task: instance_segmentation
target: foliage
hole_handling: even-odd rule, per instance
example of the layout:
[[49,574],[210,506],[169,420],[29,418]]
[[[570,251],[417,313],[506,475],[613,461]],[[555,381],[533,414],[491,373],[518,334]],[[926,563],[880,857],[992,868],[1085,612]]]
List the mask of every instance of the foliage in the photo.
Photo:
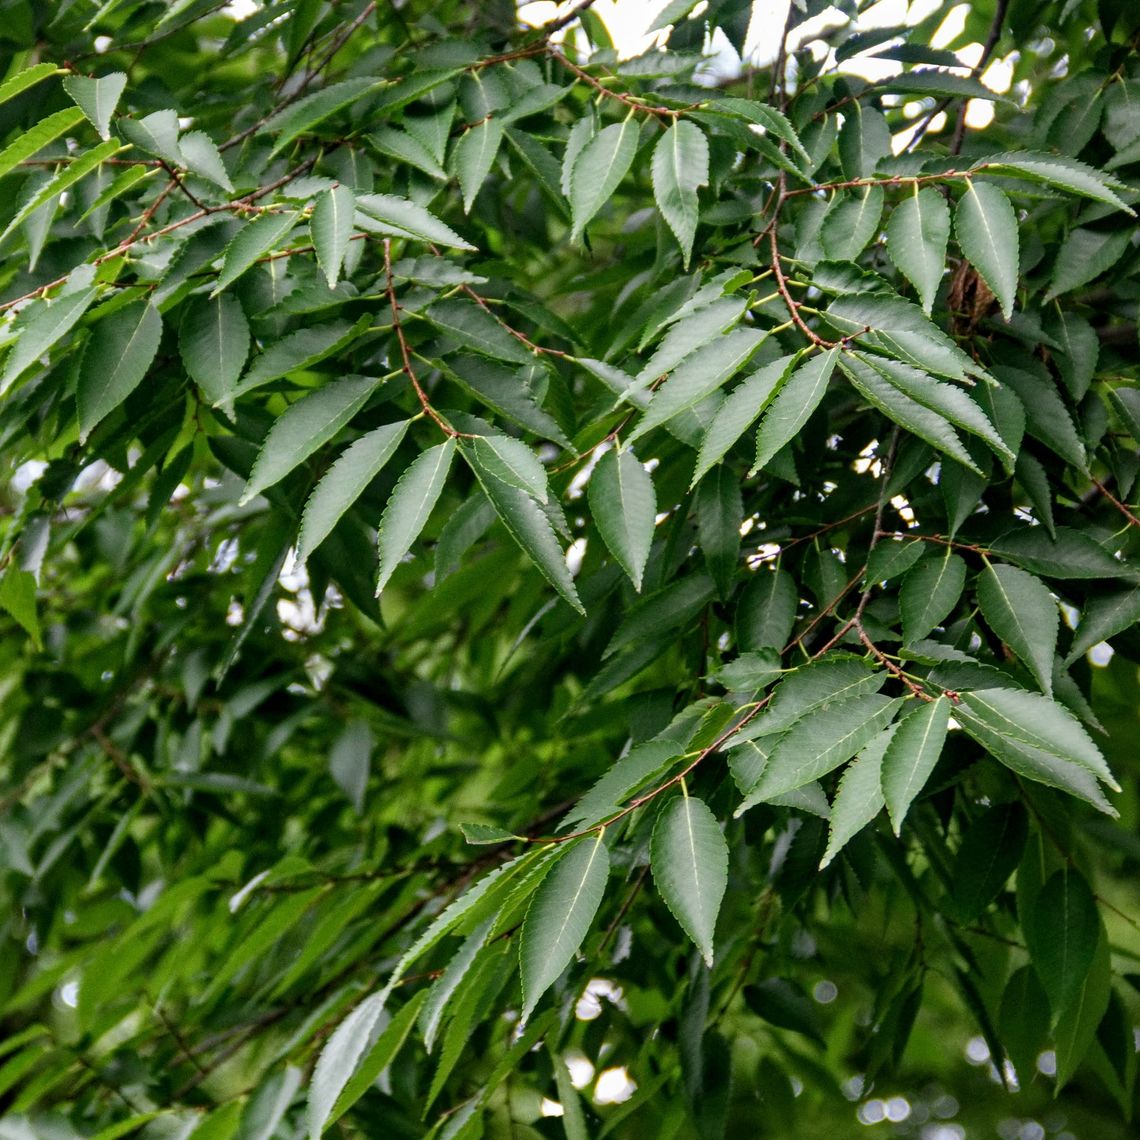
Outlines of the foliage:
[[[1140,18],[1115,0],[980,0],[948,47],[932,45],[951,4],[927,3],[914,27],[875,27],[852,1],[794,0],[773,62],[726,71],[701,54],[709,42],[742,48],[752,6],[743,0],[667,4],[659,46],[625,59],[587,2],[534,29],[518,24],[512,3],[265,0],[244,20],[210,0],[2,0],[0,134],[3,754],[0,1135],[13,1137],[600,1136],[841,1135],[887,1117],[915,1137],[952,1117],[974,1132],[1033,1115],[1076,1136],[1125,1135],[1135,1098],[1140,561],[1136,513],[1140,405],[1134,212],[1140,151]],[[591,1066],[625,1072],[620,1106],[582,1086]],[[980,82],[998,59],[1012,72],[1007,95]],[[991,125],[967,130],[966,103],[995,108]]]

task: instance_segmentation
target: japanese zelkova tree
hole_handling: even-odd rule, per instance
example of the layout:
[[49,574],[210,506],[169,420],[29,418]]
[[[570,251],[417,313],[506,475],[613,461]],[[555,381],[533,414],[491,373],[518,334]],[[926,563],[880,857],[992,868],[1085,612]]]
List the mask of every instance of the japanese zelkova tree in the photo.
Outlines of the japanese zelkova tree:
[[516,6],[512,0],[0,0],[0,1138],[12,1140],[614,1137],[620,1139],[889,1136],[1114,1138],[1132,1135],[1140,996],[1140,229],[1140,9],[1121,0],[759,0],[630,0]]

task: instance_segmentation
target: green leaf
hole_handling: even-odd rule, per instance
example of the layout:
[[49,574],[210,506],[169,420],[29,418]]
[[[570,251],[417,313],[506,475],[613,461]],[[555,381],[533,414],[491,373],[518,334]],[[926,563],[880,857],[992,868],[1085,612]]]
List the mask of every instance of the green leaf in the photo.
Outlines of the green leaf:
[[1107,593],[1099,593],[1089,598],[1081,612],[1080,620],[1069,652],[1065,659],[1065,664],[1069,665],[1098,644],[1126,630],[1130,629],[1140,621],[1140,588],[1128,588]]
[[747,652],[768,648],[782,650],[789,640],[799,605],[796,581],[785,570],[760,569],[752,574],[738,602],[736,613],[736,640],[740,651]]
[[522,364],[530,363],[534,356],[489,313],[471,302],[455,299],[439,301],[423,314],[433,326],[458,340],[462,347],[495,359]]
[[650,860],[654,881],[666,905],[698,949],[709,969],[713,967],[713,936],[720,905],[727,886],[729,853],[721,828],[712,812],[703,801],[686,794],[672,799],[661,812],[654,827],[650,849]]
[[0,607],[14,619],[28,635],[37,651],[43,649],[40,628],[36,605],[36,577],[30,572],[11,565],[0,578]]
[[1077,290],[1111,269],[1131,246],[1131,227],[1119,226],[1110,231],[1099,231],[1081,228],[1071,230],[1065,237],[1057,254],[1046,300]]
[[995,373],[1006,387],[1015,392],[1025,408],[1028,431],[1068,463],[1082,471],[1087,470],[1087,460],[1084,448],[1069,412],[1052,382],[1032,373],[1011,367],[1002,366],[995,369]]
[[139,301],[127,306],[98,322],[86,345],[80,361],[76,395],[80,428],[80,439],[84,442],[96,424],[118,407],[143,379],[157,352],[162,333],[162,319],[152,303]]
[[[856,353],[855,358],[872,369],[911,401],[931,410],[951,423],[975,435],[986,443],[999,457],[1008,470],[1012,470],[1016,457],[980,406],[965,393],[953,385],[940,381],[907,363]],[[869,380],[868,374],[860,369],[858,374],[866,388]],[[880,394],[882,389],[876,385],[873,393]]]
[[456,143],[452,159],[463,195],[464,213],[470,213],[471,208],[491,169],[503,138],[504,128],[502,119],[489,117],[467,130]]
[[225,295],[209,299],[196,297],[187,307],[180,327],[179,340],[180,353],[187,372],[211,404],[218,406],[227,404],[235,396],[237,383],[248,354],[250,339],[248,323],[241,305],[235,297]]
[[65,70],[52,63],[46,62],[33,65],[10,76],[0,84],[0,104],[3,104],[48,77],[58,74],[63,74]]
[[1004,317],[1008,320],[1012,314],[1019,272],[1019,246],[1017,217],[1004,191],[990,184],[967,181],[966,189],[955,210],[954,222],[955,234],[963,253],[979,273],[999,301]]
[[466,842],[473,845],[495,845],[516,840],[520,837],[502,828],[475,822],[460,822],[458,826]]
[[763,366],[747,377],[729,394],[715,414],[703,437],[694,474],[690,486],[695,486],[710,468],[722,459],[758,417],[788,374],[798,357],[794,355],[787,355]]
[[654,149],[651,168],[654,195],[659,210],[677,239],[682,251],[684,266],[688,268],[699,217],[698,189],[709,184],[709,149],[707,139],[698,126],[679,118],[660,137]]
[[881,187],[868,185],[858,191],[838,192],[823,220],[819,237],[826,256],[834,261],[854,261],[879,232],[885,194]]
[[277,1129],[291,1105],[301,1084],[303,1072],[293,1064],[286,1067],[270,1076],[250,1098],[244,1109],[241,1126],[236,1136],[241,1140],[272,1140]]
[[523,1000],[520,1022],[525,1024],[546,990],[559,978],[584,940],[602,900],[609,871],[609,854],[600,832],[578,841],[562,853],[538,889],[528,909],[522,930],[519,949]]
[[573,220],[570,241],[577,241],[585,227],[613,194],[632,164],[638,145],[639,124],[632,115],[621,123],[609,125],[587,142],[575,159],[570,176],[569,197]]
[[864,582],[870,583],[887,581],[905,574],[922,556],[926,549],[926,544],[919,539],[893,538],[878,541],[868,556]]
[[351,189],[342,185],[337,185],[319,195],[315,203],[310,220],[310,232],[318,262],[331,289],[335,288],[353,228],[353,222],[356,198]]
[[656,523],[656,498],[651,477],[630,449],[614,447],[604,453],[592,472],[587,488],[590,509],[603,541],[640,593],[644,570],[650,552]]
[[695,502],[700,545],[705,558],[707,568],[716,583],[721,599],[729,597],[740,558],[741,536],[740,532],[743,521],[742,496],[738,477],[726,467],[720,465],[699,484]]
[[1011,98],[999,94],[974,77],[959,75],[933,68],[920,68],[880,80],[875,85],[876,90],[909,96],[924,95],[955,99],[977,99],[1012,104]]
[[953,611],[964,589],[967,570],[965,562],[948,547],[942,553],[925,558],[916,564],[903,579],[899,595],[905,643],[911,644],[924,638]]
[[122,72],[113,72],[98,78],[89,78],[74,74],[66,76],[62,81],[64,89],[95,128],[102,139],[109,140],[111,118],[127,83],[127,76]]
[[308,1140],[318,1140],[330,1123],[336,1102],[356,1071],[369,1045],[382,1012],[386,996],[382,991],[371,995],[359,1004],[337,1027],[322,1050],[311,1079],[308,1100]]
[[950,232],[950,211],[941,194],[933,188],[918,189],[916,184],[913,195],[894,208],[887,226],[887,252],[895,266],[911,283],[918,294],[923,310],[929,315],[945,269],[947,245]]
[[1003,993],[998,1020],[998,1030],[1002,1043],[1023,1087],[1027,1084],[1036,1071],[1037,1059],[1047,1043],[1049,1028],[1049,1010],[1047,997],[1032,966],[1027,964],[1019,968],[1011,975]]
[[1021,861],[1028,835],[1028,817],[1025,809],[1019,802],[989,806],[966,830],[954,861],[952,877],[952,900],[955,916],[963,923],[973,923],[999,894]]
[[314,391],[290,406],[271,426],[238,503],[243,505],[269,487],[277,483],[344,427],[364,405],[377,387],[377,379],[367,376],[355,376],[336,381]]
[[1071,193],[1102,202],[1135,216],[1135,212],[1110,188],[1107,178],[1095,169],[1075,159],[1054,155],[1039,155],[1026,152],[990,156],[973,168],[978,171],[991,171],[1057,187]]
[[742,995],[750,1010],[770,1024],[802,1034],[821,1045],[825,1044],[816,1009],[812,1001],[797,984],[783,978],[767,978],[743,988]]
[[266,213],[244,226],[226,247],[219,279],[210,296],[215,297],[238,279],[260,259],[282,243],[295,226],[298,216],[295,212],[282,213]]
[[938,760],[947,735],[950,713],[950,701],[941,696],[932,701],[921,703],[899,723],[882,760],[882,786],[884,798],[896,836],[900,834],[903,821],[912,802],[925,785]]
[[478,437],[461,445],[465,453],[475,465],[491,476],[526,493],[540,503],[548,502],[548,485],[547,472],[530,447],[519,441],[507,436],[495,435]]
[[1100,351],[1099,338],[1089,322],[1079,314],[1061,310],[1056,315],[1056,319],[1048,326],[1060,349],[1054,356],[1055,363],[1070,397],[1077,403],[1083,398],[1088,389],[1096,369]]
[[[1102,922],[1093,962],[1075,1000],[1066,1016],[1055,1026],[1054,1035],[1057,1068],[1054,1087],[1058,1093],[1067,1085],[1091,1051],[1095,1054],[1098,1050],[1098,1033],[1112,998],[1112,972],[1109,940]],[[1134,1043],[1129,1039],[1127,1048],[1134,1049]]]
[[0,237],[2,240],[41,207],[83,178],[123,148],[117,141],[107,141],[80,155],[62,167],[55,176],[24,203],[8,223]]
[[118,125],[121,133],[132,144],[174,166],[182,166],[184,162],[178,139],[179,131],[178,114],[173,110],[168,108],[156,111],[138,120],[126,118],[120,120]]
[[[493,916],[484,921],[468,936],[429,991],[427,999],[419,1015],[419,1027],[422,1034],[426,1051],[431,1054],[448,1003],[471,969],[477,955],[482,948],[495,920]],[[468,842],[488,842],[482,839],[471,840],[467,835],[467,828],[475,825],[461,825]]]
[[54,300],[38,302],[24,310],[18,321],[19,339],[7,358],[3,374],[0,378],[0,394],[6,393],[25,371],[42,357],[71,330],[84,314],[99,293],[94,286],[62,294]]
[[1024,932],[1033,965],[1048,997],[1054,1025],[1058,1024],[1078,999],[1083,985],[1092,967],[1100,934],[1100,919],[1095,899],[1088,884],[1077,870],[1070,868],[1056,873],[1046,881],[1038,895]]
[[1097,784],[1098,777],[1115,789],[1116,785],[1101,754],[1075,719],[1060,705],[1043,696],[1012,689],[979,689],[962,693],[955,710],[955,717],[966,731],[997,759],[1019,775],[1062,790],[1083,799],[1107,814],[1116,814]]
[[738,816],[757,803],[769,800],[821,777],[847,761],[860,751],[891,722],[901,701],[875,694],[827,704],[812,715],[799,720],[775,745],[759,779],[734,814]]
[[369,93],[378,89],[384,82],[373,77],[359,77],[328,86],[284,108],[266,121],[260,130],[259,134],[275,134],[276,138],[266,159],[271,159],[284,150],[299,136],[342,109],[355,103]]
[[1073,528],[1057,526],[1054,538],[1041,526],[1020,526],[1003,534],[989,543],[989,553],[1044,577],[1063,580],[1070,579],[1123,578],[1135,582],[1140,575],[1128,562],[1116,559],[1087,534]]
[[748,739],[784,732],[807,714],[823,706],[877,692],[886,680],[884,671],[874,671],[861,659],[841,657],[824,659],[799,668],[786,677],[777,688],[770,708],[731,738],[725,745],[730,749]]
[[512,537],[561,596],[580,614],[585,612],[561,548],[558,543],[550,519],[540,504],[529,494],[500,480],[488,472],[476,466],[475,473],[500,519]]
[[67,108],[50,115],[40,121],[33,127],[19,134],[14,141],[0,153],[0,177],[6,174],[21,163],[33,157],[37,152],[60,136],[74,127],[83,119],[83,112],[77,108]]
[[830,864],[849,840],[875,819],[885,804],[881,780],[883,759],[899,725],[890,725],[864,746],[842,775],[831,808],[827,848],[820,864],[821,870]]
[[671,371],[688,356],[708,343],[739,321],[745,310],[745,302],[735,297],[723,297],[701,306],[692,312],[676,317],[668,329],[658,348],[646,365],[637,375],[636,381],[627,394],[637,393]]
[[881,112],[866,106],[858,100],[853,100],[844,106],[844,121],[839,134],[839,151],[844,173],[848,179],[870,178],[880,161],[891,153],[891,134],[885,118]]
[[977,597],[982,613],[988,625],[1025,663],[1047,696],[1052,696],[1052,672],[1059,628],[1059,615],[1056,603],[1043,583],[1031,574],[1013,567],[988,563],[978,578]]
[[380,594],[390,578],[421,532],[442,492],[456,447],[455,437],[449,437],[446,441],[423,452],[413,461],[400,477],[385,508],[378,534],[379,574],[376,594]]
[[570,130],[563,153],[559,185],[564,197],[569,199],[571,194],[571,182],[574,165],[585,146],[592,140],[596,132],[592,116],[583,116],[576,121]]
[[606,657],[626,646],[658,638],[688,623],[712,600],[715,594],[715,587],[711,578],[702,574],[692,574],[638,600],[629,610],[625,619],[615,632],[605,651]]
[[710,676],[730,692],[755,692],[780,679],[782,672],[779,652],[772,647],[742,653],[729,663],[718,668]]
[[708,109],[716,113],[725,113],[762,127],[767,132],[789,145],[805,171],[813,169],[816,165],[797,134],[790,120],[778,109],[762,102],[734,97],[722,97],[709,104]]
[[214,183],[228,193],[233,193],[234,188],[218,148],[211,138],[204,131],[191,131],[181,137],[179,147],[184,164],[189,171]]
[[1105,394],[1109,405],[1133,439],[1140,442],[1140,389],[1123,386],[1107,390]]
[[407,199],[388,194],[369,193],[357,195],[356,223],[364,228],[394,237],[432,243],[462,250],[474,251],[475,247],[460,237],[457,233],[422,206]]
[[595,827],[616,813],[629,797],[640,791],[652,780],[664,775],[680,758],[681,747],[673,740],[653,740],[638,745],[618,760],[579,800],[560,823],[560,829]]
[[693,407],[719,388],[746,364],[766,337],[767,333],[751,328],[737,328],[719,337],[688,355],[661,387],[656,390],[635,428],[628,436],[628,442],[632,442],[684,411]]
[[833,348],[819,353],[791,373],[767,408],[758,432],[756,458],[752,467],[752,474],[761,469],[789,442],[795,438],[822,400],[839,354],[838,349]]
[[383,154],[416,167],[439,181],[446,181],[448,175],[426,144],[414,135],[390,126],[384,126],[369,136],[369,141]]

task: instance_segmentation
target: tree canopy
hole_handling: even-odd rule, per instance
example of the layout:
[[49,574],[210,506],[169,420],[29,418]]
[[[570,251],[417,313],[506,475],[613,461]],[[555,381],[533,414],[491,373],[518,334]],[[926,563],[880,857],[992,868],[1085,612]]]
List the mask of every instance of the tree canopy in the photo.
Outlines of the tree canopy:
[[1133,1111],[1140,998],[1140,809],[1136,789],[1140,659],[1139,352],[1140,13],[1120,0],[793,1],[762,43],[775,5],[738,0],[658,2],[646,42],[615,41],[612,5],[484,3],[340,0],[0,0],[0,766],[0,1138],[22,1138],[609,1137],[842,1136],[871,1125],[904,1137],[1126,1136]]

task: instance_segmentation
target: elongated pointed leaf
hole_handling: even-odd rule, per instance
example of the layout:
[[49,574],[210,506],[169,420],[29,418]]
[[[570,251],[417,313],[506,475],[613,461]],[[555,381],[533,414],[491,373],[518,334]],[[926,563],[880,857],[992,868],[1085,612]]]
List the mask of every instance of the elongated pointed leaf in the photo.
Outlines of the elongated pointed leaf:
[[570,199],[573,221],[570,241],[576,241],[586,226],[613,194],[632,164],[637,148],[639,125],[633,116],[620,123],[608,125],[587,143],[576,157],[570,177]]
[[978,601],[987,624],[1025,663],[1047,696],[1052,696],[1054,659],[1059,628],[1059,615],[1056,603],[1043,583],[1033,575],[1010,566],[988,564],[978,578],[977,591]]
[[713,964],[713,937],[718,913],[727,884],[728,870],[728,848],[719,824],[712,812],[703,801],[687,795],[673,798],[662,811],[654,827],[650,850],[650,860],[655,884],[667,906],[698,949],[709,969]]
[[446,441],[420,454],[401,476],[384,511],[379,530],[379,575],[376,593],[380,593],[423,529],[443,489],[456,447],[455,437],[449,437]]
[[259,133],[277,135],[268,158],[273,157],[285,149],[301,134],[308,131],[340,110],[351,105],[370,92],[379,88],[383,82],[371,76],[351,79],[326,87],[286,107],[268,120]]
[[67,75],[63,81],[64,88],[105,141],[110,138],[109,129],[111,118],[126,85],[127,77],[123,72],[113,72],[98,78],[89,78],[77,75]]
[[1061,706],[1043,696],[1010,689],[980,689],[963,693],[955,709],[955,717],[966,731],[997,759],[1018,774],[1064,791],[1085,800],[1110,816],[1117,814],[1097,784],[1098,777],[1115,789],[1115,783],[1101,754],[1075,719]]
[[728,452],[760,415],[796,360],[796,355],[787,355],[763,366],[747,377],[729,394],[715,414],[702,440],[691,486],[695,486],[704,474]]
[[752,472],[760,470],[800,431],[822,400],[839,355],[838,349],[829,349],[813,357],[790,375],[768,407],[760,426],[757,439],[757,452]]
[[179,344],[181,356],[187,372],[212,405],[222,405],[232,399],[249,351],[250,331],[242,306],[234,296],[222,295],[211,299],[197,298],[188,306],[180,328]]
[[588,495],[591,512],[606,545],[639,592],[644,569],[650,553],[656,521],[656,498],[651,477],[631,450],[614,448],[604,454],[591,475],[588,485]]
[[1083,609],[1070,651],[1066,658],[1066,664],[1070,664],[1096,645],[1140,623],[1140,588],[1129,588],[1090,597]]
[[726,599],[730,593],[740,557],[743,508],[741,488],[737,475],[724,466],[719,466],[699,484],[696,499],[696,508],[699,540],[708,570],[716,582],[721,599]]
[[386,996],[380,993],[373,993],[358,1005],[337,1027],[323,1048],[314,1071],[309,1090],[308,1103],[309,1139],[316,1140],[322,1135],[338,1098],[356,1070],[369,1044],[382,1012]]
[[900,833],[902,824],[911,803],[923,788],[939,757],[947,732],[950,714],[950,701],[943,696],[933,701],[921,704],[900,722],[882,760],[882,786],[885,801],[896,835]]
[[916,186],[913,196],[906,199],[893,210],[887,228],[887,251],[895,265],[911,283],[918,294],[923,310],[929,315],[945,269],[947,245],[951,226],[950,211],[941,194],[931,187],[920,190]]
[[905,642],[911,644],[924,638],[952,612],[962,594],[965,584],[967,568],[962,558],[947,547],[943,552],[923,559],[910,570],[903,579],[900,589],[899,599]]
[[1135,212],[1116,194],[1109,184],[1112,180],[1094,168],[1073,158],[1025,152],[1004,154],[988,157],[978,168],[997,173],[1019,177],[1057,187],[1065,191],[1105,203],[1134,216]]
[[709,184],[709,152],[707,139],[698,126],[680,118],[662,134],[654,149],[651,168],[654,195],[658,207],[681,247],[685,268],[689,263],[699,216],[698,189]]
[[1092,966],[1100,934],[1100,920],[1095,899],[1087,882],[1077,870],[1069,868],[1057,872],[1046,881],[1038,895],[1024,933],[1034,967],[1048,996],[1054,1025],[1068,1012],[1076,1000]]
[[283,478],[346,425],[367,400],[378,384],[373,377],[357,376],[337,381],[315,391],[290,406],[272,425],[259,453],[239,502],[243,504]]
[[717,338],[690,354],[655,393],[635,429],[628,437],[631,442],[698,403],[720,387],[744,366],[766,337],[765,332],[750,328],[738,328]]
[[419,1027],[422,1034],[426,1051],[431,1052],[448,1003],[470,969],[496,918],[492,915],[482,923],[468,936],[431,989],[426,1002],[420,1012]]
[[465,213],[470,213],[471,208],[491,169],[503,138],[504,129],[502,120],[495,117],[488,117],[465,132],[456,143],[453,159],[453,164],[462,190]]
[[991,805],[966,831],[955,859],[953,873],[953,904],[961,921],[973,923],[997,896],[1021,861],[1028,835],[1028,818],[1025,808],[1019,803]]
[[914,399],[887,380],[883,373],[856,354],[848,353],[841,358],[840,366],[852,385],[874,406],[884,413],[890,420],[951,457],[980,477],[982,472],[946,417]]
[[530,494],[502,481],[475,464],[474,470],[495,511],[513,538],[562,597],[575,609],[581,613],[585,612],[550,520],[544,509]]
[[1132,229],[1128,225],[1108,231],[1079,228],[1070,231],[1065,237],[1057,254],[1047,300],[1082,287],[1112,268],[1131,246]]
[[778,109],[762,102],[734,97],[725,97],[710,104],[709,110],[719,113],[726,113],[762,127],[767,133],[788,144],[805,172],[813,168],[813,159],[804,146],[789,119]]
[[86,345],[81,359],[76,393],[81,440],[85,440],[94,426],[122,403],[143,379],[157,352],[162,333],[162,321],[156,308],[150,302],[136,302],[100,321]]
[[857,99],[844,106],[844,121],[839,134],[839,152],[845,175],[850,179],[869,178],[881,160],[891,153],[891,134],[885,118],[881,112],[865,105]]
[[268,213],[247,224],[226,247],[219,279],[210,297],[216,296],[232,284],[262,257],[281,244],[294,227],[298,216],[292,212],[280,213]]
[[884,202],[884,193],[881,187],[867,185],[856,191],[842,192],[837,196],[825,217],[820,230],[820,240],[827,258],[836,261],[854,261],[878,233]]
[[407,238],[463,250],[475,250],[473,246],[425,208],[415,202],[389,194],[358,194],[356,223],[362,227],[399,238]]
[[48,77],[63,73],[63,69],[52,63],[39,63],[16,73],[0,83],[0,104],[4,103]]
[[585,938],[602,900],[609,871],[609,853],[600,833],[578,841],[561,857],[539,887],[528,909],[520,940],[520,963],[523,1003],[520,1021],[525,1024],[542,996],[564,971]]
[[38,151],[75,126],[84,119],[83,112],[77,108],[67,108],[46,117],[30,129],[18,135],[13,142],[0,153],[0,176],[5,175],[21,163],[33,157]]
[[489,313],[471,302],[455,299],[439,301],[424,313],[425,317],[441,331],[455,338],[462,347],[492,358],[519,364],[530,363],[534,356]]
[[540,503],[547,503],[549,495],[547,472],[530,447],[520,441],[504,435],[480,436],[463,444],[471,459],[491,476],[529,495]]
[[875,694],[828,705],[799,721],[777,742],[770,755],[759,780],[736,811],[737,816],[755,804],[790,791],[822,776],[844,763],[861,750],[891,722],[901,701]]
[[103,143],[80,155],[67,164],[45,185],[24,203],[8,223],[0,238],[0,242],[18,226],[51,200],[79,181],[124,148],[117,142],[112,140]]
[[346,321],[335,321],[303,327],[270,344],[260,355],[255,356],[232,394],[241,395],[271,381],[293,372],[302,371],[347,347],[368,327],[372,318],[366,314],[353,326]]
[[883,758],[890,743],[898,729],[898,725],[890,725],[864,747],[844,771],[831,807],[827,848],[820,864],[820,870],[830,864],[849,840],[874,820],[884,806],[881,778]]
[[317,259],[331,289],[336,285],[352,231],[356,198],[351,189],[343,185],[338,185],[324,192],[317,198],[310,220],[310,231]]
[[0,383],[0,394],[6,392],[21,375],[66,335],[82,317],[99,292],[95,287],[87,287],[46,302],[41,302],[25,311],[19,322],[19,339],[8,356]]
[[954,220],[955,233],[962,251],[998,299],[1004,316],[1008,320],[1012,314],[1019,270],[1019,246],[1017,218],[1012,206],[1003,191],[993,185],[969,181],[965,191],[956,208]]

